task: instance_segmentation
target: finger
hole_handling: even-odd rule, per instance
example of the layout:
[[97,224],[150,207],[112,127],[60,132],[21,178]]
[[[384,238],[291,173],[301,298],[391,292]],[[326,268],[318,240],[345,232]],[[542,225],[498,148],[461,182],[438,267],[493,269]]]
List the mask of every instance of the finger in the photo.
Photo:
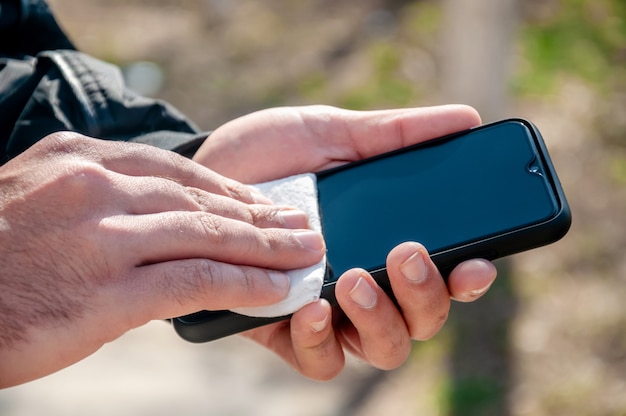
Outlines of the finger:
[[253,204],[249,204],[238,201],[228,197],[213,194],[194,188],[187,188],[186,190],[195,200],[199,205],[203,211],[210,212],[220,216],[246,222],[256,226],[266,228],[275,227],[284,228],[299,229],[309,228],[308,214],[292,207],[275,205]]
[[[212,134],[211,141],[205,143],[194,158],[222,174],[244,182],[269,180],[300,173],[326,169],[345,162],[357,160],[473,127],[480,124],[480,116],[472,107],[457,105],[447,105],[434,107],[360,112],[322,106],[279,108],[260,111],[232,121],[221,127]],[[268,161],[280,161],[280,163],[268,163]]]
[[216,215],[247,222],[260,227],[303,228],[308,228],[308,218],[305,212],[288,207],[259,204],[249,204],[221,195],[217,195],[198,188],[184,186],[176,182],[166,179],[154,177],[136,177],[110,172],[111,181],[116,194],[110,197],[116,200],[115,208],[118,214],[128,213],[137,215],[142,214],[149,214],[170,211],[201,211],[210,212]]
[[463,302],[470,302],[479,298],[486,293],[495,280],[497,273],[497,269],[491,262],[481,259],[474,259],[462,263],[453,270],[448,278],[448,286],[451,297],[455,300]]
[[450,306],[449,293],[445,283],[437,268],[431,260],[426,250],[421,244],[410,242],[399,245],[390,252],[387,259],[387,270],[392,287],[405,319],[412,339],[425,340],[436,334],[441,328],[447,319]]
[[426,141],[477,126],[481,122],[479,114],[471,107],[463,105],[445,105],[440,106],[403,109],[398,109],[363,112],[353,112],[345,118],[343,134],[344,139],[329,137],[328,140],[333,140],[344,145],[337,148],[337,153],[332,157],[336,160],[352,161],[374,156],[379,154]]
[[243,333],[244,336],[253,340],[273,351],[295,369],[305,376],[317,380],[327,380],[335,376],[343,369],[345,362],[342,346],[335,337],[332,325],[332,312],[329,303],[325,300],[319,300],[303,307],[293,315],[291,319],[251,330]]
[[377,368],[386,369],[396,368],[406,360],[411,348],[409,333],[403,318],[396,306],[366,271],[358,269],[352,269],[342,275],[336,285],[335,292],[338,303],[351,324],[342,328],[340,333],[342,342],[353,353]]
[[214,214],[200,211],[186,212],[180,211],[135,216],[125,215],[108,217],[99,221],[97,237],[105,240],[100,242],[100,247],[106,247],[114,258],[124,258],[133,265],[139,265],[188,258],[208,258],[218,261],[279,269],[291,269],[311,266],[323,257],[325,250],[323,238],[320,233],[309,230],[292,230],[277,228],[260,228],[245,222],[222,217]]
[[133,327],[154,319],[164,319],[188,314],[201,310],[221,310],[239,307],[268,305],[280,301],[287,295],[290,283],[287,275],[280,272],[245,266],[237,266],[205,259],[189,259],[149,265],[135,268],[128,278],[111,294],[110,299],[121,307],[126,308],[128,315],[134,318]]
[[345,359],[341,345],[336,338],[332,326],[332,309],[329,303],[323,299],[305,306],[293,315],[291,319],[291,334],[296,369],[305,376],[317,380],[329,380],[335,377],[344,367]]
[[178,154],[151,146],[137,143],[110,141],[97,139],[70,132],[62,132],[48,136],[46,141],[52,152],[62,154],[72,153],[79,154],[99,164],[112,171],[131,176],[150,176],[166,178],[186,186],[194,187],[218,194],[223,195],[246,202],[271,203],[268,199],[252,189],[240,183],[222,176]]
[[115,207],[118,214],[146,214],[170,211],[192,211],[203,210],[195,194],[194,188],[188,188],[174,181],[158,177],[148,176],[131,176],[110,171],[107,172],[115,194],[110,197],[115,200]]

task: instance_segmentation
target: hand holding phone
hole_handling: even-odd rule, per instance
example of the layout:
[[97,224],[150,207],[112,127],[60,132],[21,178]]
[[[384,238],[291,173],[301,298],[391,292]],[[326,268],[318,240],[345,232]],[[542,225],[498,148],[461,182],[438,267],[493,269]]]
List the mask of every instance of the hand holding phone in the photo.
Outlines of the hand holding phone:
[[[328,250],[328,270],[321,296],[334,302],[334,289],[337,277],[352,267],[364,267],[391,296],[385,269],[385,259],[388,252],[402,241],[418,241],[424,244],[438,268],[445,275],[461,262],[471,258],[494,259],[554,242],[567,232],[570,222],[569,208],[539,131],[526,120],[512,119],[483,126],[318,173],[318,191],[323,230]],[[174,326],[179,334],[190,341],[203,342],[287,318],[251,318],[224,311],[203,311],[196,314],[174,319]]]

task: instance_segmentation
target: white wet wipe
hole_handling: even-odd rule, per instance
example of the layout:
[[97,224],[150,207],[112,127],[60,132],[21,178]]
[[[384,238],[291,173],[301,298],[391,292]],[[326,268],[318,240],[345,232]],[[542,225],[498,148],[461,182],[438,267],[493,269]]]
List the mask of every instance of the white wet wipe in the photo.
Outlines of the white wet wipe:
[[[244,307],[231,310],[239,314],[256,317],[274,317],[288,315],[298,310],[307,304],[319,299],[325,274],[326,258],[324,257],[319,263],[306,268],[288,271],[291,282],[290,289],[287,297],[278,303],[272,305],[257,307]],[[316,175],[312,174],[302,174],[269,182],[253,185],[253,187],[277,204],[294,207],[303,211],[308,215],[310,228],[321,233],[321,223],[318,204]]]

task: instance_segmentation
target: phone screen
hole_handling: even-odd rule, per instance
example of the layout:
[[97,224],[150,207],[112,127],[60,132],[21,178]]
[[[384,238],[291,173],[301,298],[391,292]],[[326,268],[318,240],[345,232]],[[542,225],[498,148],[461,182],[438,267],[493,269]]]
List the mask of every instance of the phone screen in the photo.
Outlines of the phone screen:
[[416,241],[424,244],[431,254],[550,219],[560,209],[552,191],[552,186],[531,130],[519,121],[509,121],[476,129],[455,137],[437,140],[387,155],[318,174],[318,189],[323,231],[326,239],[328,261],[336,276],[353,267],[360,267],[369,270],[385,267],[386,256],[393,247],[404,241]]

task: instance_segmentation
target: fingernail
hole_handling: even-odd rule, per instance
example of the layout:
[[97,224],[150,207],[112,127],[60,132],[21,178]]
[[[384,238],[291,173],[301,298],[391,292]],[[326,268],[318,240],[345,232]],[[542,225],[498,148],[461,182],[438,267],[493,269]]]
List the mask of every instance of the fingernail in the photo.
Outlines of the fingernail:
[[326,315],[324,319],[319,321],[313,322],[310,323],[310,327],[312,331],[318,333],[323,331],[328,326],[329,320],[329,315]]
[[283,225],[289,228],[293,229],[304,228],[308,226],[308,217],[306,213],[297,209],[283,209],[278,212],[278,216]]
[[269,271],[268,274],[270,279],[275,286],[284,291],[287,292],[290,286],[290,277],[285,273],[280,272],[276,271]]
[[422,254],[418,251],[417,251],[412,255],[404,262],[400,266],[400,270],[402,274],[409,282],[416,283],[421,283],[425,281],[427,276],[427,271]]
[[292,233],[304,247],[311,250],[315,251],[319,251],[324,249],[324,243],[322,235],[320,233],[310,230],[299,230]]
[[376,305],[377,301],[377,296],[376,292],[364,278],[360,277],[357,282],[352,289],[348,294],[351,299],[357,304],[361,307],[365,309],[372,309]]
[[479,297],[488,291],[491,286],[491,283],[482,288],[469,291],[468,294],[471,298],[475,298]]

